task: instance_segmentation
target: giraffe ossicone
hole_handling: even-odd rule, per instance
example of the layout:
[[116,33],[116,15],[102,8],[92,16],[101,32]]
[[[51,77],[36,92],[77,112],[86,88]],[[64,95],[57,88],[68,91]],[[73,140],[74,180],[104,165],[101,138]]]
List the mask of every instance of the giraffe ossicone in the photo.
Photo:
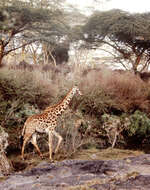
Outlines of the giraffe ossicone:
[[31,142],[33,144],[37,151],[40,156],[43,157],[41,152],[37,144],[37,139],[36,137],[37,133],[46,133],[48,134],[49,154],[49,159],[52,160],[52,137],[55,136],[58,138],[58,142],[54,153],[56,153],[58,150],[62,140],[64,139],[55,131],[55,129],[57,125],[57,119],[65,110],[68,106],[71,100],[75,94],[77,94],[82,95],[82,94],[77,86],[74,86],[67,94],[64,99],[59,102],[58,104],[51,106],[48,107],[40,114],[33,115],[28,118],[25,123],[22,131],[23,143],[22,147],[21,154],[22,159],[24,159],[24,152],[27,142]]

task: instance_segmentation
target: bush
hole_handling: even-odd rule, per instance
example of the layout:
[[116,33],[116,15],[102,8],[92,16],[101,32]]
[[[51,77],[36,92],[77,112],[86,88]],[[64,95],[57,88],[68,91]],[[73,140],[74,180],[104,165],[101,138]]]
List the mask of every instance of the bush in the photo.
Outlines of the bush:
[[[80,97],[75,96],[71,102],[70,105],[74,112],[78,110],[83,120],[90,120],[92,127],[88,132],[87,141],[84,137],[85,143],[92,138],[94,138],[95,142],[100,141],[99,139],[103,139],[105,146],[108,146],[106,135],[106,130],[102,129],[103,122],[101,116],[106,113],[110,115],[116,115],[117,118],[120,118],[121,123],[119,125],[123,125],[125,121],[122,117],[122,113],[127,113],[127,117],[131,120],[131,124],[124,134],[124,141],[129,142],[128,138],[132,139],[141,135],[142,139],[148,137],[149,133],[149,120],[143,112],[149,113],[150,109],[150,93],[148,84],[143,82],[139,77],[127,72],[122,74],[106,69],[92,69],[83,74],[82,70],[79,68],[74,69],[68,74],[59,73],[45,72],[38,70],[29,71],[27,70],[15,70],[4,67],[0,69],[0,121],[2,126],[6,128],[9,133],[9,144],[13,147],[18,148],[19,135],[26,119],[30,115],[38,113],[39,111],[52,104],[59,102],[66,94],[73,84],[77,84],[84,95]],[[75,136],[74,130],[72,129],[74,118],[73,114],[70,113],[70,115],[64,119],[67,127],[64,129],[59,129],[66,142],[63,147],[64,152],[68,150],[71,153],[73,145],[77,149],[78,146],[83,143],[80,135],[78,138],[79,133],[85,133],[89,125],[85,124],[83,125]],[[69,147],[69,142],[74,144]],[[131,114],[134,113],[130,118],[128,114]],[[134,112],[138,109],[141,111]]]
[[8,70],[10,69],[4,67],[0,69],[0,121],[3,128],[4,126],[6,130],[9,134],[9,145],[10,145],[12,149],[19,148],[19,136],[20,136],[23,125],[28,116],[37,113],[42,109],[51,104],[57,92],[57,86],[55,89],[55,85],[52,85],[50,81],[46,79],[44,79],[43,75],[39,72],[32,72],[21,70]]
[[149,86],[145,83],[137,76],[129,72],[126,72],[122,74],[118,73],[112,73],[110,77],[108,78],[103,87],[105,89],[106,93],[110,95],[111,99],[117,104],[117,109],[122,110],[122,112],[132,112],[138,109],[148,112],[149,112],[150,108],[149,95]]
[[123,138],[124,136],[124,141],[126,145],[125,147],[128,148],[133,148],[131,149],[137,148],[135,149],[144,147],[145,146],[145,142],[146,144],[150,142],[150,120],[146,114],[145,113],[138,110],[137,110],[132,114],[128,115],[128,116],[130,123],[126,129],[122,132]]
[[145,113],[142,112],[138,110],[133,113],[135,114],[130,115],[130,120],[131,124],[129,126],[128,130],[128,134],[129,136],[133,136],[137,135],[135,136],[146,138],[150,136],[150,120]]
[[128,113],[132,113],[137,110],[137,109],[142,111],[148,113],[150,112],[150,88],[148,84],[143,81],[142,81],[140,77],[133,74],[133,73],[125,71],[120,73],[121,72],[114,71],[107,69],[91,69],[85,74],[81,77],[80,85],[82,86],[84,96],[82,104],[83,110],[87,113],[97,116],[101,114],[108,113],[120,115],[125,112]]
[[6,68],[0,70],[0,89],[2,96],[1,98],[8,101],[16,100],[20,99],[21,102],[24,102],[29,103],[40,109],[43,109],[53,101],[54,95],[56,91],[55,89],[55,85],[52,85],[51,82],[46,79],[44,81],[44,79],[43,75],[39,72],[33,72],[18,70],[9,70]]
[[92,115],[98,118],[100,118],[100,117],[103,113],[108,112],[110,111],[111,107],[115,107],[115,104],[108,94],[106,94],[104,90],[100,87],[94,87],[90,88],[90,87],[84,91],[82,99],[80,106],[79,106],[83,113],[84,112],[86,114]]

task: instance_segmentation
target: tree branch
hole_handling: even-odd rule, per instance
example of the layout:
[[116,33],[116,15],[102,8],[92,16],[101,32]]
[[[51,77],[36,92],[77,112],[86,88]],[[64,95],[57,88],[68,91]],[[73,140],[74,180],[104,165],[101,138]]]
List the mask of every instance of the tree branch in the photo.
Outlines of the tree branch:
[[14,51],[25,46],[35,42],[36,41],[30,41],[32,42],[28,42],[23,44],[22,45],[15,48],[13,48],[4,53],[4,56],[8,54],[12,51]]

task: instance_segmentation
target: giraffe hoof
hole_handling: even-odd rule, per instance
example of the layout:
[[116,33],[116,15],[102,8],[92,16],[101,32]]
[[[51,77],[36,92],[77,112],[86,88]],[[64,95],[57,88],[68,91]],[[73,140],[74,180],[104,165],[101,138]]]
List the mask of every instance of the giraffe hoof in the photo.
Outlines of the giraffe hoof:
[[49,158],[49,162],[52,163],[54,163],[54,160],[51,158]]
[[39,158],[44,159],[44,156],[42,155],[39,156],[41,157]]
[[21,155],[21,159],[24,161],[25,160],[23,155],[22,157]]

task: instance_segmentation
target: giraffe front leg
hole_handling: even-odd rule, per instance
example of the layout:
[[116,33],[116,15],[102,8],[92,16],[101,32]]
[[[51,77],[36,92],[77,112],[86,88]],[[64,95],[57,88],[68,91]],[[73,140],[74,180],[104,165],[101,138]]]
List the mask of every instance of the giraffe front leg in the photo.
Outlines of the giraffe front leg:
[[63,139],[56,131],[53,131],[53,133],[58,139],[58,141],[54,154],[57,153],[58,150],[61,143]]
[[49,157],[50,161],[52,161],[53,163],[52,156],[52,137],[53,135],[51,131],[49,131]]

